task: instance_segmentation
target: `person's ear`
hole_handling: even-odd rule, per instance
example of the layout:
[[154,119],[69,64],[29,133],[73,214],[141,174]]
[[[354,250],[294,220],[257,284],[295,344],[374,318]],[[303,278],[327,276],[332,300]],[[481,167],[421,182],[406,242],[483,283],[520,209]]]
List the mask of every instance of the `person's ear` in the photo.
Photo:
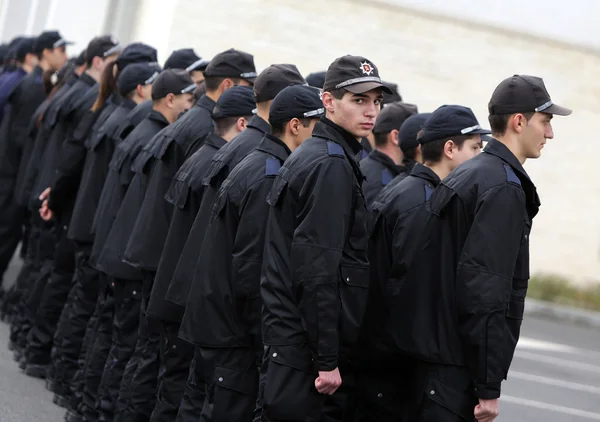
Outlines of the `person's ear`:
[[291,135],[298,136],[300,129],[301,121],[297,118],[292,118],[288,123],[288,127],[290,131]]
[[399,130],[395,129],[393,129],[388,135],[388,141],[389,143],[391,139],[392,144],[397,147],[399,147]]
[[520,113],[516,113],[518,114],[515,114],[509,118],[509,124],[515,132],[519,134],[522,133],[526,126],[527,126],[528,122],[524,115]]
[[456,144],[451,140],[447,140],[445,144],[444,145],[444,150],[443,152],[446,157],[453,160],[453,156],[456,150]]
[[322,99],[324,107],[328,112],[332,113],[334,110],[335,102],[336,100],[333,95],[329,92],[326,91],[322,93]]
[[173,108],[175,99],[175,95],[173,93],[169,93],[165,98],[165,102],[166,104],[169,108]]
[[236,127],[238,132],[241,132],[246,129],[248,121],[247,121],[245,117],[241,117],[237,120],[236,125]]
[[144,97],[143,86],[144,85],[138,84],[135,90],[138,97],[142,98]]

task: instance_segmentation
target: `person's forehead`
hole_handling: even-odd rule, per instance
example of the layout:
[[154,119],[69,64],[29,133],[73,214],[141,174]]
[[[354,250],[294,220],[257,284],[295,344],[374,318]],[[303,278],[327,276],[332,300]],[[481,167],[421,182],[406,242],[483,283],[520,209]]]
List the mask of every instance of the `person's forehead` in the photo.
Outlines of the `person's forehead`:
[[349,92],[352,96],[358,96],[358,97],[362,96],[366,96],[370,97],[375,98],[383,97],[383,90],[380,88],[376,88],[369,91],[367,91],[361,94],[356,94]]

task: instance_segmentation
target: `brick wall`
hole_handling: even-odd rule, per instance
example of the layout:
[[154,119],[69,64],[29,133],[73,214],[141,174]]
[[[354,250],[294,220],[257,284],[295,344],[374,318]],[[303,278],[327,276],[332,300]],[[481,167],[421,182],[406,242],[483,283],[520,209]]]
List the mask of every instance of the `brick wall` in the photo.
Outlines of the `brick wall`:
[[566,274],[581,282],[599,279],[600,233],[598,209],[600,205],[600,185],[597,181],[597,151],[600,147],[592,122],[600,107],[600,57],[524,36],[520,37],[478,26],[425,16],[389,6],[343,0],[225,0],[209,3],[190,0],[179,0],[176,6],[167,45],[171,48],[194,47],[199,54],[209,57],[222,50],[233,47],[253,53],[259,70],[272,63],[294,62],[302,72],[324,70],[334,58],[347,53],[365,55],[377,65],[384,79],[397,82],[406,101],[417,103],[422,111],[430,111],[443,103],[457,103],[472,107],[481,122],[486,122],[487,103],[494,88],[500,80],[515,73],[528,73],[543,76],[554,100],[575,110],[571,117],[554,119],[555,139],[548,142],[540,160],[527,162],[525,167],[536,184],[543,203],[531,237],[531,263],[533,272],[544,271]]

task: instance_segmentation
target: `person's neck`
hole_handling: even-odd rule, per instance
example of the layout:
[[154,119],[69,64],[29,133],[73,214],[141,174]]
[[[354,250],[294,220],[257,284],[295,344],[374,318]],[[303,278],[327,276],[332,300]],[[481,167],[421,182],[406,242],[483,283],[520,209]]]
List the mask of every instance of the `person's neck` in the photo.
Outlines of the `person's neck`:
[[387,145],[383,146],[377,146],[376,149],[377,150],[386,155],[397,165],[400,165],[402,162],[403,156],[402,152],[398,146],[390,145]]
[[240,132],[236,131],[238,130],[233,130],[226,131],[228,132],[223,135],[221,135],[217,133],[217,135],[227,142],[229,142],[237,136]]
[[169,123],[169,124],[173,123],[176,119],[176,116],[173,116],[171,109],[169,109],[166,105],[161,102],[162,103],[154,104],[153,106],[153,110],[161,114]]
[[45,60],[40,60],[38,64],[43,71],[43,72],[47,72],[50,71],[50,67],[49,63]]
[[85,73],[97,82],[101,81],[100,80],[100,71],[99,73],[96,69],[90,68],[85,71]]
[[142,97],[136,94],[134,94],[132,98],[131,96],[131,100],[136,104],[140,104],[146,100]]
[[25,63],[20,67],[27,73],[31,73],[33,71],[34,67],[34,66]]
[[448,176],[452,170],[445,160],[442,159],[440,162],[434,164],[428,163],[427,163],[422,164],[431,170],[442,180]]
[[221,93],[220,91],[216,90],[214,91],[207,91],[205,94],[206,96],[216,103],[220,97]]
[[353,137],[359,144],[362,138],[356,136],[350,132],[342,126],[336,121],[335,116],[328,113],[327,113],[325,117],[331,122],[335,124],[337,126],[345,131]]
[[269,121],[269,112],[271,101],[267,101],[267,102],[257,104],[257,111],[256,115],[261,118],[267,122]]
[[289,149],[292,152],[296,149],[297,145],[294,141],[292,137],[286,134],[279,138]]
[[497,136],[493,135],[494,139],[495,139],[505,145],[518,160],[522,165],[525,163],[527,157],[525,155],[522,151],[520,147],[516,138],[512,136],[506,134],[501,136]]

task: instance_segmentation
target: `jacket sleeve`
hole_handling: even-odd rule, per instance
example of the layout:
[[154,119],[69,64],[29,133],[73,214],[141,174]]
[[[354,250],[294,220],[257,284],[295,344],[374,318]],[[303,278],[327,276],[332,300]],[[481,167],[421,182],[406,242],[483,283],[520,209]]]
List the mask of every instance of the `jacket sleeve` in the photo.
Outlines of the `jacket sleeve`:
[[338,366],[339,335],[338,330],[341,308],[339,286],[341,278],[339,266],[345,242],[348,235],[348,228],[352,204],[353,178],[352,169],[345,162],[344,158],[331,157],[317,164],[303,185],[300,195],[297,226],[292,240],[291,253],[291,272],[293,281],[298,290],[297,299],[302,318],[303,325],[307,332],[317,370],[330,371]]
[[96,117],[97,113],[89,111],[81,118],[77,115],[69,124],[74,126],[74,122],[78,122],[73,130],[68,130],[67,135],[62,148],[49,200],[49,208],[55,212],[61,212],[63,207],[75,198],[79,185],[85,162],[87,151],[85,144],[85,139],[90,132]]
[[505,184],[487,190],[479,199],[474,218],[458,262],[456,284],[456,297],[458,308],[458,325],[476,394],[481,399],[494,399],[500,396],[501,383],[506,377],[518,339],[520,320],[514,320],[510,318],[509,308],[513,294],[513,278],[525,231],[525,203],[523,191],[515,185]]

